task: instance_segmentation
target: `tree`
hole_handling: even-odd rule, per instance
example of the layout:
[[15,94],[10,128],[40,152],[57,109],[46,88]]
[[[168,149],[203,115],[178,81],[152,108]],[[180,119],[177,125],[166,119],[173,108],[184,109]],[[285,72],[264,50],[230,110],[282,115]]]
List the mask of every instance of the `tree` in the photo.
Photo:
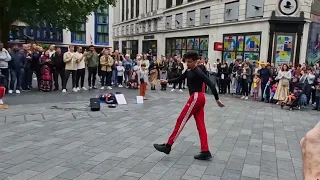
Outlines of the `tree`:
[[50,23],[54,27],[63,29],[67,28],[72,31],[76,31],[79,25],[79,23],[87,21],[87,16],[97,9],[105,9],[110,5],[115,6],[116,0],[49,0],[1,0],[0,7],[0,40],[5,43],[7,43],[9,39],[10,27],[13,22],[17,20],[22,21],[29,24],[31,28],[36,28],[41,26],[45,23]]

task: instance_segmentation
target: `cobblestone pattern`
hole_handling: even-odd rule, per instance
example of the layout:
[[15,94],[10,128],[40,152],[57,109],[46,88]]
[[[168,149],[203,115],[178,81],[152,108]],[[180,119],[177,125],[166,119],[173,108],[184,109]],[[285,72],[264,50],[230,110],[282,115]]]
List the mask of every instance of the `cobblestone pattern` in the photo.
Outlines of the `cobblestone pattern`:
[[221,99],[227,104],[226,108],[221,109],[216,106],[212,97],[208,98],[206,109],[206,122],[210,144],[210,150],[214,156],[212,161],[198,161],[193,159],[193,155],[200,151],[198,134],[192,117],[175,144],[171,154],[167,156],[155,151],[152,144],[165,142],[173,128],[176,119],[187,98],[186,94],[157,93],[142,105],[135,104],[133,99],[128,100],[129,104],[112,109],[103,106],[100,112],[91,112],[87,110],[87,102],[77,102],[12,106],[7,110],[0,112],[0,179],[21,180],[69,180],[73,179],[78,180],[257,180],[302,180],[302,167],[299,141],[301,137],[319,121],[319,113],[310,111],[294,111],[282,110],[277,106],[256,102],[246,101],[225,97]]

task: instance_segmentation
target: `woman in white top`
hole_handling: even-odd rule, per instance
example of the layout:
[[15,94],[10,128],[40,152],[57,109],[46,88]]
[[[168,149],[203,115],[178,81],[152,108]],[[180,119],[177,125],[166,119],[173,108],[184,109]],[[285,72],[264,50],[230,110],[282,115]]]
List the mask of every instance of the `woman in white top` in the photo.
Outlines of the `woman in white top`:
[[147,71],[149,69],[150,63],[150,62],[147,57],[147,54],[144,54],[142,59],[140,63],[140,68],[141,70],[141,65],[144,64],[145,64]]
[[[82,47],[78,47],[77,52],[75,53],[77,65],[77,70],[76,75],[77,73],[76,80],[76,85],[77,91],[83,90],[87,90],[84,86],[85,71],[86,65],[85,67],[85,62],[84,57],[82,53]],[[80,82],[80,87],[79,84],[79,80]]]
[[278,73],[276,80],[280,80],[279,81],[276,92],[274,98],[275,99],[279,101],[280,101],[279,104],[282,100],[283,102],[289,94],[290,83],[291,77],[292,79],[291,73],[288,66],[289,65],[283,64],[281,69]]

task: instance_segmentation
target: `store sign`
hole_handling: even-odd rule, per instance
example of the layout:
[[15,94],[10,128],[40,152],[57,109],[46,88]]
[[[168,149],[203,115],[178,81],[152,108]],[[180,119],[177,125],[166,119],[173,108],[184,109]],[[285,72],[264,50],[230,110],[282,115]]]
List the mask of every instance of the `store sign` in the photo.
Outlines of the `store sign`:
[[156,37],[153,35],[147,35],[149,36],[144,36],[144,39],[154,39]]
[[215,42],[214,45],[214,51],[222,51],[223,49],[223,43],[221,42]]

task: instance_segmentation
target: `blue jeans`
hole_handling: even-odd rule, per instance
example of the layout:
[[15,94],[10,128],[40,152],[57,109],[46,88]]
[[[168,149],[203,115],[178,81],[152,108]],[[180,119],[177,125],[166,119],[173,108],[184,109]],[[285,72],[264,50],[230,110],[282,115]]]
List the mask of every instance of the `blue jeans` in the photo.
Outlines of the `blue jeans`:
[[124,74],[124,82],[127,83],[131,78],[131,72],[129,71],[125,71]]
[[236,93],[237,95],[241,95],[241,81],[242,80],[238,79],[236,81]]
[[112,76],[111,80],[113,84],[117,84],[117,71],[115,68],[112,72]]
[[[24,74],[24,69],[22,68],[19,70],[12,70],[11,68],[10,73],[10,90],[20,90],[21,88],[21,84],[23,80]],[[16,82],[16,88],[14,88],[15,84]]]

